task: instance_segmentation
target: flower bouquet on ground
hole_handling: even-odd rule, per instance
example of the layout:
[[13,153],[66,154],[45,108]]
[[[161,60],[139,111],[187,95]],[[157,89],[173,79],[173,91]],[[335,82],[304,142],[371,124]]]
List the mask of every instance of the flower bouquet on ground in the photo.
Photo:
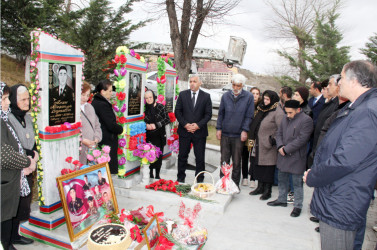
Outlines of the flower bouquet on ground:
[[77,160],[73,160],[73,158],[72,157],[68,157],[64,160],[68,163],[72,164],[74,167],[73,169],[67,168],[63,168],[61,171],[61,175],[63,175],[74,172],[81,169],[84,169],[86,165],[85,165],[81,163]]
[[110,149],[111,149],[110,146],[105,145],[101,148],[89,149],[87,156],[87,158],[89,162],[90,165],[94,165],[106,162],[110,162],[110,155],[109,157]]
[[133,155],[138,157],[141,159],[141,163],[145,165],[155,162],[162,153],[159,147],[157,147],[150,143],[142,143],[144,144],[139,144],[135,150],[133,151]]
[[216,182],[215,186],[216,190],[217,193],[224,194],[233,194],[239,192],[239,189],[232,179],[230,179],[230,175],[232,168],[232,164],[227,164],[224,162],[221,168],[221,170],[224,175],[220,180]]

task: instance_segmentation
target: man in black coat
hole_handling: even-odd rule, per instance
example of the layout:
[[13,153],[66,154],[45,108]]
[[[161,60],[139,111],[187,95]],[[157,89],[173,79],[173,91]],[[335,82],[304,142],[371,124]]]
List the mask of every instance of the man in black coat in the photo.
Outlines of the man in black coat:
[[[212,103],[209,94],[199,89],[202,82],[199,75],[191,75],[189,81],[190,85],[190,89],[181,92],[176,103],[175,114],[179,124],[178,128],[179,142],[178,169],[177,178],[179,182],[185,182],[187,161],[191,143],[193,144],[196,161],[196,175],[200,172],[205,170],[205,161],[206,138],[208,135],[208,131],[207,124],[212,116]],[[202,182],[204,178],[202,173],[197,179],[198,182]]]
[[325,98],[323,96],[321,92],[322,88],[321,83],[317,82],[313,82],[310,87],[309,92],[312,96],[309,100],[308,103],[308,105],[312,111],[312,116],[314,124],[315,127],[317,120],[318,116],[320,113],[325,102]]

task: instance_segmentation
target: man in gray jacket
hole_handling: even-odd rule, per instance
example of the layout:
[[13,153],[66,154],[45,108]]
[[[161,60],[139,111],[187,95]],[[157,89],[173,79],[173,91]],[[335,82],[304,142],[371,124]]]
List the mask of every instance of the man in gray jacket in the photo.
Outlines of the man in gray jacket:
[[[237,74],[232,77],[232,90],[224,94],[221,99],[216,128],[217,130],[216,135],[218,140],[221,140],[221,165],[225,161],[229,165],[231,156],[233,162],[232,179],[239,188],[240,177],[241,171],[240,173],[243,146],[247,138],[247,134],[254,112],[254,100],[253,95],[249,92],[242,89],[247,79],[241,74]],[[221,172],[220,177],[223,176]]]
[[301,110],[299,101],[294,100],[290,100],[285,103],[286,116],[282,121],[278,129],[276,136],[276,140],[278,151],[277,167],[279,170],[278,176],[279,190],[279,196],[277,200],[266,203],[270,206],[287,206],[287,196],[289,189],[289,176],[291,173],[295,193],[294,208],[290,215],[293,217],[298,217],[301,212],[303,200],[303,184],[302,177],[306,167],[306,158],[307,144],[313,130],[313,122],[311,118],[303,112]]

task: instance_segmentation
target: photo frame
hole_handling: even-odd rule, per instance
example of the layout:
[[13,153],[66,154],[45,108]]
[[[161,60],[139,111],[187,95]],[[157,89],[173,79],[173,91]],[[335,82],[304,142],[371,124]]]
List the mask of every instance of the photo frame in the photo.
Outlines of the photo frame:
[[147,225],[143,230],[143,234],[144,234],[147,245],[149,250],[158,245],[158,237],[162,235],[160,226],[158,220],[157,216],[155,215],[150,221]]
[[68,230],[69,236],[71,241],[74,241],[91,228],[95,223],[104,218],[105,215],[115,214],[119,213],[117,202],[109,168],[108,163],[102,163],[71,173],[56,178],[57,183]]

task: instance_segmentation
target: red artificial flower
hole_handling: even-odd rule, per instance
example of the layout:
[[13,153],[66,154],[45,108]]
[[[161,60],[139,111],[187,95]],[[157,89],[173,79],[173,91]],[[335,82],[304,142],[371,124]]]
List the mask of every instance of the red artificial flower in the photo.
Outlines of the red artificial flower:
[[123,150],[120,148],[118,148],[117,153],[118,155],[122,155],[123,154]]
[[74,165],[79,165],[81,163],[77,160],[76,160],[72,162]]
[[121,55],[120,56],[120,60],[121,64],[125,64],[127,61],[127,59],[125,55],[123,54]]
[[172,123],[176,121],[176,118],[174,113],[173,112],[169,112],[171,113],[168,113],[169,119],[170,117],[170,122]]
[[73,158],[72,157],[68,157],[64,160],[68,163],[71,163]]
[[124,117],[120,117],[119,120],[120,123],[123,124],[126,122],[126,118]]
[[123,101],[125,99],[126,95],[125,93],[121,92],[117,93],[116,92],[117,99],[121,101]]
[[120,59],[118,55],[116,55],[114,59],[115,62],[118,63],[119,63]]
[[139,60],[140,60],[140,55],[137,53],[135,53],[135,58]]

